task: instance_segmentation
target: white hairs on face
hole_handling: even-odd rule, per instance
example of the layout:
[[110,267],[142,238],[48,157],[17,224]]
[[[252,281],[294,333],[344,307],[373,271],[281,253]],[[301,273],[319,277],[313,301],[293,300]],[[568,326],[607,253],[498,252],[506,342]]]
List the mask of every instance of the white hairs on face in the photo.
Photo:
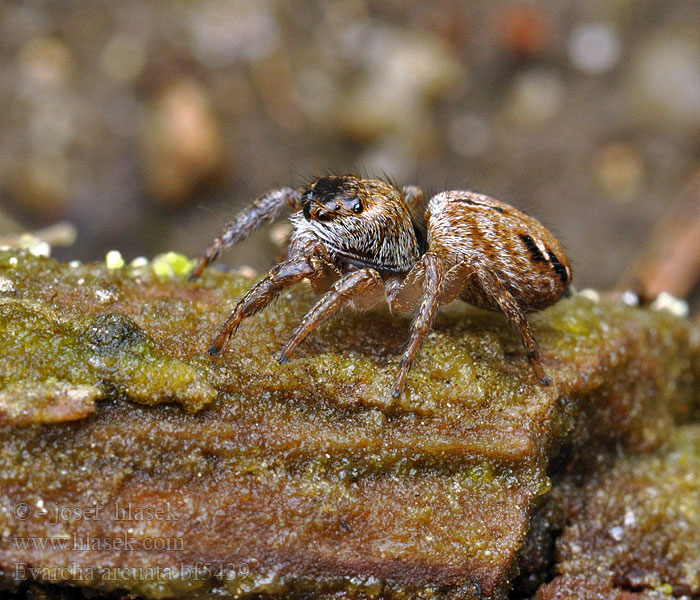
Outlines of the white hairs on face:
[[304,238],[313,233],[331,253],[352,258],[360,263],[365,263],[393,271],[408,271],[419,258],[420,252],[410,218],[403,219],[376,207],[366,211],[362,216],[350,216],[334,219],[327,222],[309,221],[305,219],[301,211],[292,215],[291,221],[295,229],[293,238]]

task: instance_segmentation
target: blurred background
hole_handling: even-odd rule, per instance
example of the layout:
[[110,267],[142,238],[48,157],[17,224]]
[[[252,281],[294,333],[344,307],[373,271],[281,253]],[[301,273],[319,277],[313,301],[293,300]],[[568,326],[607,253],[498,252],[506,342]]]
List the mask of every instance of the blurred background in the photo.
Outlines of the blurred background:
[[[495,196],[535,215],[553,230],[568,250],[577,287],[611,288],[629,268],[655,227],[670,211],[682,216],[699,205],[700,134],[700,2],[693,0],[398,1],[351,0],[291,2],[258,0],[0,1],[0,237],[65,221],[78,229],[74,245],[53,250],[60,259],[102,260],[109,249],[120,249],[126,260],[169,250],[199,256],[223,224],[258,194],[280,185],[297,185],[326,172],[360,172],[420,185],[430,192],[467,187]],[[223,262],[265,270],[279,252],[267,231],[224,255]]]

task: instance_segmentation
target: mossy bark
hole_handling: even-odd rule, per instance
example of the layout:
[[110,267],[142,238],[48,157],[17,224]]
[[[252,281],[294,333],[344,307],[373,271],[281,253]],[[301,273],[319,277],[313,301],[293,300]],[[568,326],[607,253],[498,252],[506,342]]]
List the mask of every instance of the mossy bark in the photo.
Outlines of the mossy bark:
[[[400,401],[391,401],[390,388],[410,322],[382,310],[361,314],[346,313],[311,336],[288,364],[278,365],[274,354],[313,301],[308,289],[301,285],[260,315],[244,323],[219,358],[206,355],[209,340],[251,280],[210,269],[199,283],[160,275],[149,265],[108,270],[102,265],[67,265],[48,259],[0,251],[0,278],[8,282],[0,296],[0,328],[5,349],[0,358],[0,563],[6,585],[19,585],[24,577],[108,590],[121,589],[147,597],[298,596],[371,598],[503,597],[510,587],[533,511],[550,487],[551,464],[563,469],[598,453],[614,454],[620,446],[633,451],[658,447],[674,423],[688,420],[697,402],[697,327],[672,315],[574,296],[531,318],[553,386],[538,385],[517,337],[501,315],[455,305],[444,310],[421,350]],[[32,539],[67,540],[57,546]]]

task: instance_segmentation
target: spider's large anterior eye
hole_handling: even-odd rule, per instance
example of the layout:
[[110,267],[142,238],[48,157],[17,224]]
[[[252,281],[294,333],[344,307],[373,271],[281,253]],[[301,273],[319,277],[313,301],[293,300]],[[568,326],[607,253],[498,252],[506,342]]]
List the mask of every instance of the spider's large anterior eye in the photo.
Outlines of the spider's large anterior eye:
[[362,212],[363,208],[361,203],[359,200],[355,200],[355,201],[352,206],[352,209],[353,213],[358,214]]

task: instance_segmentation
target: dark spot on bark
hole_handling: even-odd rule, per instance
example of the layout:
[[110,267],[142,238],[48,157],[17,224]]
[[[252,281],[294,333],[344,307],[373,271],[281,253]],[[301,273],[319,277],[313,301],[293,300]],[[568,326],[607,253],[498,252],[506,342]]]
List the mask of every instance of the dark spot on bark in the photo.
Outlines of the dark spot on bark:
[[129,316],[117,314],[109,314],[96,317],[84,330],[84,334],[87,341],[94,350],[102,354],[115,354],[130,348],[136,348],[146,343],[147,336]]

